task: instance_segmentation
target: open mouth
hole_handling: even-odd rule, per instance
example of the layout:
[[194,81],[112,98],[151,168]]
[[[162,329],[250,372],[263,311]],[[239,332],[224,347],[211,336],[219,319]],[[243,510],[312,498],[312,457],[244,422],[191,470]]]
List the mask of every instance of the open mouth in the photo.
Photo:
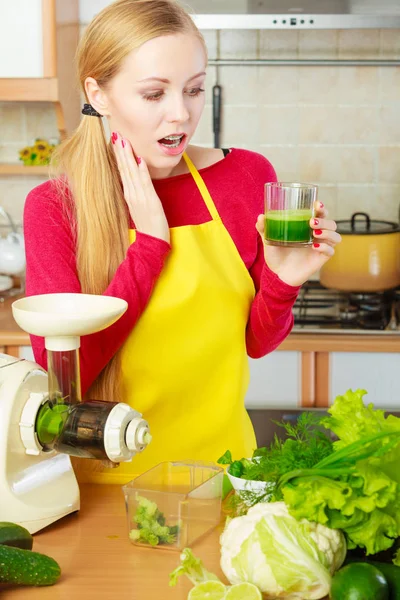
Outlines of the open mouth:
[[178,148],[186,136],[186,134],[177,134],[175,135],[171,135],[161,139],[157,141],[165,147],[170,148]]

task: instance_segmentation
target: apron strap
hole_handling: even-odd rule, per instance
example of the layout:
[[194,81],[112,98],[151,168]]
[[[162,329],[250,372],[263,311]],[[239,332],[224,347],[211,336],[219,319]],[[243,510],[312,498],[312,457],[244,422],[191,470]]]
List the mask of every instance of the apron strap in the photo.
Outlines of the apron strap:
[[190,172],[209,211],[211,216],[214,221],[221,221],[221,219],[213,201],[209,192],[200,174],[189,157],[185,152],[183,157],[188,168]]

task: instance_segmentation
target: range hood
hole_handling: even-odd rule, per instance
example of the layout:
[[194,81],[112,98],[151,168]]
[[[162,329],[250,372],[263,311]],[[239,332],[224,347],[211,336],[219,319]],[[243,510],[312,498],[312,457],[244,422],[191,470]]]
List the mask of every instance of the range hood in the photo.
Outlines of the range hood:
[[348,29],[371,28],[400,28],[400,0],[186,0],[185,7],[189,9],[196,24],[201,29]]

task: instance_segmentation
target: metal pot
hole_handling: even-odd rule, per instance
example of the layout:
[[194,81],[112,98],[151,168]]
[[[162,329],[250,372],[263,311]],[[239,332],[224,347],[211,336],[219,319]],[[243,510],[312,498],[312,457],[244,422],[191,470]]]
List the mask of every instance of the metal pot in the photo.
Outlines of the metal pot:
[[342,237],[342,242],[335,247],[335,255],[320,269],[320,283],[326,287],[346,291],[382,291],[400,286],[400,227],[398,223],[371,219],[367,213],[358,212],[353,214],[350,220],[337,221],[338,231]]

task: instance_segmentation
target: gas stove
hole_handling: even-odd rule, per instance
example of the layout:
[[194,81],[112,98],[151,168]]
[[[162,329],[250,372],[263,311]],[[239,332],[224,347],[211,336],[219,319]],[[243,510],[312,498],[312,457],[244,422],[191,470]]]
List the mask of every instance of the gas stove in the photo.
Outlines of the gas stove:
[[310,281],[302,286],[293,310],[295,321],[293,331],[297,333],[343,333],[400,335],[400,288],[383,292],[343,292],[325,288],[318,281]]

